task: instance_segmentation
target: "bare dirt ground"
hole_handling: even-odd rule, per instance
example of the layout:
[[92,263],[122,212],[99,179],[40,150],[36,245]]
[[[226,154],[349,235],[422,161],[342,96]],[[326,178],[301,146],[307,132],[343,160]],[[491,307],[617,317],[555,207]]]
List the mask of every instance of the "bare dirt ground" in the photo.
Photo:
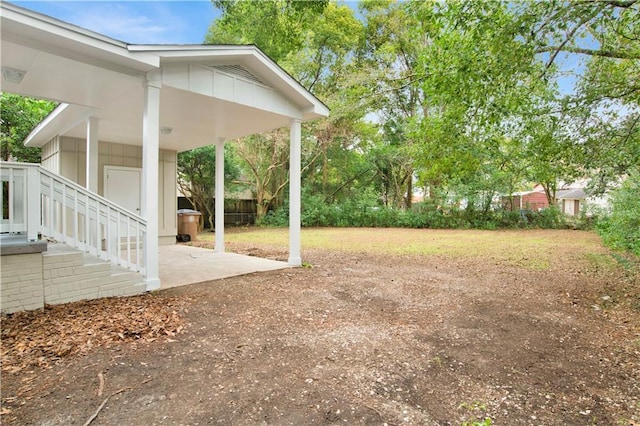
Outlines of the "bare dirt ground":
[[[538,231],[522,234],[522,238],[551,238],[556,262],[544,269],[502,262],[493,256],[400,255],[315,249],[302,252],[310,267],[256,274],[172,289],[146,298],[144,304],[169,306],[165,323],[148,328],[158,333],[119,331],[122,339],[103,337],[104,343],[61,355],[20,358],[14,347],[21,338],[13,336],[9,346],[5,334],[20,316],[3,317],[2,424],[74,425],[159,425],[252,424],[473,425],[489,419],[496,425],[640,425],[640,282],[634,272],[593,260],[608,257],[603,250],[595,257],[581,248],[580,239],[592,248],[594,234],[575,231]],[[287,254],[282,248],[238,242],[229,246],[229,250],[282,259]],[[97,322],[106,321],[92,309],[74,309],[76,322],[94,314]],[[146,309],[130,308],[124,316],[136,317]],[[115,318],[118,307],[109,305]],[[28,335],[21,343],[28,346]]]

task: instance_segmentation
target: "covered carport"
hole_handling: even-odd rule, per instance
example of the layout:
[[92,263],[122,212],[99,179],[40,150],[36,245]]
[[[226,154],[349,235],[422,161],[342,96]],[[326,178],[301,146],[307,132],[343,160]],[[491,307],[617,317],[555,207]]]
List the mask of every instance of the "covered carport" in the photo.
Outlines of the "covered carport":
[[[169,45],[131,45],[2,1],[1,7],[2,51],[2,91],[56,101],[60,104],[30,135],[26,142],[30,146],[43,146],[56,137],[62,136],[85,140],[82,181],[88,190],[98,193],[101,169],[97,166],[101,141],[141,148],[141,190],[140,215],[147,224],[143,244],[147,290],[160,289],[159,252],[159,213],[166,212],[170,205],[159,205],[159,191],[176,189],[158,186],[163,179],[158,167],[160,150],[179,152],[214,143],[216,150],[215,194],[224,194],[224,144],[233,139],[284,127],[290,128],[290,239],[288,265],[301,266],[300,235],[301,122],[328,116],[328,108],[255,46]],[[224,197],[216,197],[215,252],[224,253]]]

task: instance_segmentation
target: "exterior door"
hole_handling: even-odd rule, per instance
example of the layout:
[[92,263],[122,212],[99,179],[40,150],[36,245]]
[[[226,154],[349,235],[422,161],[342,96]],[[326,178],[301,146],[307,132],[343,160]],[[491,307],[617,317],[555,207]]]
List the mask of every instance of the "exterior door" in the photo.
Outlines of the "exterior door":
[[138,168],[121,167],[111,166],[105,166],[104,171],[104,196],[111,201],[140,216],[141,210],[141,186],[142,170]]

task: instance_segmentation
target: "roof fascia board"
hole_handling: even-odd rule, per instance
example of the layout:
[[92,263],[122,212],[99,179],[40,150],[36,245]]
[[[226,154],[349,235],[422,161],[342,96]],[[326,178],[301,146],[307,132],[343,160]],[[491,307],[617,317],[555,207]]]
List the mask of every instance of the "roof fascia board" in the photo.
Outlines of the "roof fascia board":
[[[65,22],[2,1],[0,5],[2,21],[2,37],[10,41],[29,46],[38,47],[48,52],[60,54],[75,60],[87,58],[86,52],[77,53],[54,42],[57,37],[90,50],[94,53],[94,59],[103,64],[111,63],[117,68],[140,72],[159,67],[160,61],[158,55],[148,54],[132,54],[125,43]],[[14,28],[18,26],[18,31],[8,32],[7,28]]]
[[46,25],[77,33],[121,48],[126,48],[127,43],[109,37],[92,31],[51,17],[37,12],[14,5],[8,2],[2,2],[0,8],[3,9],[3,17],[7,17],[13,20],[17,20],[15,16],[20,16],[25,23],[27,20],[42,23],[38,26],[43,27]]
[[251,51],[258,50],[255,45],[238,45],[218,44],[214,45],[206,44],[156,44],[150,45],[134,44],[130,44],[126,47],[132,52],[157,52],[163,54],[161,56],[175,54],[182,55],[186,52],[202,52],[206,55],[211,54],[212,52],[227,51]]
[[312,108],[313,112],[325,117],[329,115],[329,108],[314,95],[310,92],[292,76],[281,67],[258,48],[254,46],[254,57],[279,76],[282,80],[289,82],[289,85],[308,100],[308,102],[312,104]]

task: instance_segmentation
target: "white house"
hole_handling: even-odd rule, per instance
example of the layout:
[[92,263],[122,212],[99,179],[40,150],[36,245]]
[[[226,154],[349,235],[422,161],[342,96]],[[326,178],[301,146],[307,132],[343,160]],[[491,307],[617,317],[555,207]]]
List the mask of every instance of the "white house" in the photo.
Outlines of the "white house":
[[[300,166],[301,122],[328,116],[329,109],[255,46],[205,45],[131,45],[8,3],[1,2],[1,91],[56,101],[60,104],[28,137],[26,145],[43,147],[40,171],[4,163],[2,180],[24,184],[32,192],[15,198],[16,218],[9,223],[3,217],[3,231],[22,230],[33,240],[39,233],[69,242],[101,257],[136,268],[145,275],[147,291],[159,288],[158,245],[176,242],[176,156],[178,152],[215,143],[217,156],[216,193],[224,193],[223,158],[225,141],[282,127],[290,127],[290,233],[289,264],[300,265]],[[216,251],[224,251],[224,204],[221,196],[216,202]],[[27,200],[26,207],[19,211],[19,198]],[[39,183],[38,195],[32,194],[36,178]],[[37,211],[35,206],[39,199],[44,203]]]

